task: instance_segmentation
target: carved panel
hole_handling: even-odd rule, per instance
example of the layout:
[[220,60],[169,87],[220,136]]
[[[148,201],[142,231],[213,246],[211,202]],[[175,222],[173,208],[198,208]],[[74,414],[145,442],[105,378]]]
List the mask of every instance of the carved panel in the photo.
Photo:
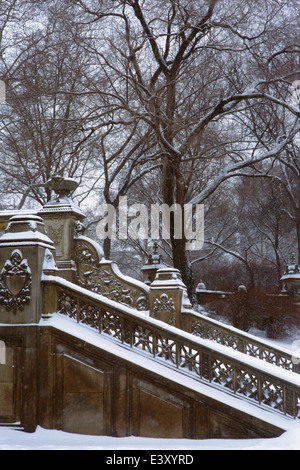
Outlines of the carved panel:
[[139,282],[124,276],[120,273],[116,265],[112,262],[103,260],[101,263],[102,253],[100,248],[96,243],[83,236],[79,236],[75,241],[74,258],[77,269],[77,283],[81,286],[96,293],[104,296],[119,303],[124,304],[141,311],[148,309],[148,296],[146,286],[144,290],[140,285],[139,287]]
[[106,397],[105,389],[107,385],[104,372],[83,362],[67,355],[61,355],[57,361],[57,365],[60,369],[57,377],[60,387],[59,399],[60,405],[58,420],[60,421],[61,428],[63,431],[95,435],[102,435],[107,433],[106,413],[105,409],[108,404]]
[[45,221],[47,227],[47,231],[49,235],[49,236],[54,243],[56,250],[56,254],[57,258],[59,258],[63,257],[64,251],[65,226],[65,222],[60,220],[51,219]]
[[271,407],[280,411],[284,411],[284,391],[282,386],[272,383],[268,380],[264,380],[262,384],[262,398],[261,402]]
[[63,233],[64,227],[63,223],[58,223],[60,222],[54,221],[52,226],[49,227],[49,233],[50,237],[53,241],[56,246],[60,246],[59,245],[61,242],[63,237]]
[[153,317],[156,318],[161,318],[161,315],[167,314],[168,318],[167,323],[172,324],[170,325],[175,325],[175,307],[174,302],[172,298],[169,298],[167,294],[163,293],[160,297],[160,298],[155,299],[153,309]]
[[58,297],[58,312],[71,318],[76,319],[77,319],[77,299],[71,295],[65,292],[60,291]]
[[133,402],[134,408],[132,412],[133,429],[132,430],[133,434],[146,437],[154,436],[157,438],[184,438],[191,437],[191,426],[186,426],[187,422],[191,423],[191,417],[189,414],[190,404],[175,393],[160,387],[155,386],[147,381],[133,378]]
[[233,416],[232,417],[216,409],[210,408],[208,414],[208,420],[207,427],[209,431],[209,438],[226,439],[252,439],[264,437],[269,437],[267,428],[263,430],[259,430],[255,428],[256,427],[250,423],[252,422],[246,422]]
[[31,297],[32,277],[30,268],[26,259],[23,259],[23,256],[20,250],[14,250],[11,255],[10,259],[6,261],[0,275],[0,303],[4,306],[7,311],[15,313],[19,310],[24,310],[24,306],[30,303]]

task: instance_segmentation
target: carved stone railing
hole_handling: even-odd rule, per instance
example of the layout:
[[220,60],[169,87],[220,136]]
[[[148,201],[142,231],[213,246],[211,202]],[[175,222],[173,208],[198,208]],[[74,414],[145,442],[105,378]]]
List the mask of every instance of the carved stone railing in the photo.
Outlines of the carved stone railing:
[[292,418],[297,418],[299,414],[300,394],[300,377],[291,371],[284,370],[255,358],[249,357],[242,353],[194,336],[157,320],[128,307],[119,304],[104,297],[90,292],[58,277],[44,275],[43,279],[44,299],[44,306],[48,306],[45,314],[56,312],[76,320],[80,324],[87,325],[112,338],[123,346],[138,352],[179,371],[184,374],[263,407],[280,413]]
[[228,347],[241,352],[252,357],[258,358],[266,362],[277,366],[284,369],[293,371],[300,374],[300,358],[294,356],[291,352],[266,342],[258,338],[240,330],[204,316],[196,312],[186,313],[185,329],[197,337],[211,340]]
[[76,278],[78,285],[98,294],[102,295],[110,299],[141,311],[149,310],[149,287],[145,284],[128,276],[123,275],[115,262],[103,259],[103,251],[99,244],[88,237],[81,235],[77,235],[74,240],[74,259],[76,266],[77,274]]

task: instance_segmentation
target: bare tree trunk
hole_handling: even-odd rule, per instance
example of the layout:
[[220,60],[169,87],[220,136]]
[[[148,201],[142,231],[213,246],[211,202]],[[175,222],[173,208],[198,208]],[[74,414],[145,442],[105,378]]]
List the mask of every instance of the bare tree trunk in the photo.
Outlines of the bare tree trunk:
[[296,258],[297,262],[300,266],[300,213],[298,217],[298,214],[295,218],[296,232],[297,244],[297,248],[295,248],[295,252],[297,249]]
[[108,238],[104,239],[103,244],[104,257],[106,260],[110,260],[111,252],[111,239],[110,237],[106,237]]
[[184,232],[184,216],[183,212],[184,208],[184,195],[183,180],[179,178],[179,164],[175,165],[173,160],[166,158],[164,163],[163,186],[163,197],[164,203],[171,207],[175,204],[180,204],[183,216],[182,219],[181,238],[175,238],[175,228],[178,223],[175,219],[175,215],[173,211],[170,212],[170,237],[172,249],[173,266],[181,272],[182,280],[186,286],[189,298],[192,304],[195,305],[197,301],[195,290],[193,271],[190,259],[189,253],[186,249],[186,240]]

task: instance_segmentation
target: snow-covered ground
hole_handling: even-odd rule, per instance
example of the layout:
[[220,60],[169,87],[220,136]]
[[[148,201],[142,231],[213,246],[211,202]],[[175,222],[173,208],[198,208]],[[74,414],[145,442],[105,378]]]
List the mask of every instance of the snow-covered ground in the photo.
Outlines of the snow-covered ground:
[[294,428],[286,432],[278,438],[266,439],[232,440],[213,439],[209,440],[162,439],[129,437],[125,438],[117,438],[72,434],[54,430],[48,430],[38,427],[35,433],[25,433],[19,430],[11,428],[0,428],[0,450],[104,450],[108,451],[113,450],[123,451],[134,450],[138,452],[140,450],[154,450],[158,451],[165,450],[180,451],[215,450],[300,450],[300,422],[295,422]]

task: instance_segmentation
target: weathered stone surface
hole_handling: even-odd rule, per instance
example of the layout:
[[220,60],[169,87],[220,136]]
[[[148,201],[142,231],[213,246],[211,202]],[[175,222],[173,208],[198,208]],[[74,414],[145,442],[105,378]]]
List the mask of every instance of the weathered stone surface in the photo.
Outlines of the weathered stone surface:
[[172,268],[162,268],[157,271],[155,279],[150,286],[150,316],[156,318],[181,329],[182,317],[181,313],[192,308],[187,296],[186,287],[182,281],[179,270]]
[[47,235],[42,218],[35,216],[23,215],[21,216],[13,216],[10,220],[5,232],[0,238],[0,322],[5,323],[34,323],[38,322],[41,316],[41,308],[42,298],[40,285],[45,254],[46,250],[52,253],[54,252],[54,244]]

